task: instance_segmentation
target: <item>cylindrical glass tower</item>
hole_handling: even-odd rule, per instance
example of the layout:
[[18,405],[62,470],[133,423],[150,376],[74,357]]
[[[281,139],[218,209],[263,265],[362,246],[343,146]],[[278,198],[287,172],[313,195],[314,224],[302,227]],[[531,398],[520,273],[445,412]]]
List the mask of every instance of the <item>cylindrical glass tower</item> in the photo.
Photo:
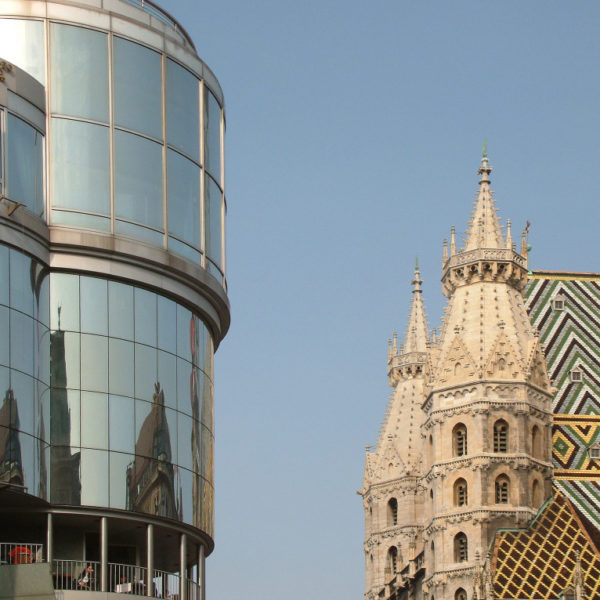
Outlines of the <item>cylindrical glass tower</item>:
[[228,329],[230,317],[225,275],[224,111],[222,90],[209,68],[199,59],[187,33],[174,19],[148,0],[18,1],[3,4],[0,16],[0,302],[0,520],[0,561],[9,562],[14,547],[29,547],[38,561],[50,562],[56,589],[75,589],[88,571],[88,589],[162,597],[176,589],[181,598],[204,594],[203,561],[213,548],[213,353]]

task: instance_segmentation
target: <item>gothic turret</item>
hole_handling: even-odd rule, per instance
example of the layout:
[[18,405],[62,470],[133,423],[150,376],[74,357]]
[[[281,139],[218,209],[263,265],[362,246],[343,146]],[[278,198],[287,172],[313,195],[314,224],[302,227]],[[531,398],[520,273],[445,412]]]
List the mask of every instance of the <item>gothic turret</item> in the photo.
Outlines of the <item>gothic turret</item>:
[[491,167],[485,153],[479,170],[479,188],[463,248],[457,251],[451,241],[449,255],[442,268],[442,288],[449,298],[440,338],[434,353],[427,397],[423,406],[426,413],[423,429],[426,467],[423,482],[426,487],[425,526],[427,573],[424,583],[425,592],[437,600],[451,600],[464,593],[465,599],[473,594],[473,580],[478,564],[476,557],[485,555],[498,528],[522,526],[534,516],[541,503],[551,494],[551,388],[541,347],[528,319],[521,293],[527,281],[527,259],[514,250],[510,225],[503,237],[490,186]]
[[415,266],[411,307],[403,346],[399,348],[395,333],[388,349],[388,378],[393,391],[374,453],[367,449],[363,490],[359,493],[363,495],[366,523],[365,547],[367,571],[367,599],[374,598],[387,586],[391,589],[400,584],[403,571],[422,549],[422,491],[419,485],[423,472],[422,458],[423,454],[421,431],[424,414],[421,409],[424,393],[429,337],[423,302],[419,269]]

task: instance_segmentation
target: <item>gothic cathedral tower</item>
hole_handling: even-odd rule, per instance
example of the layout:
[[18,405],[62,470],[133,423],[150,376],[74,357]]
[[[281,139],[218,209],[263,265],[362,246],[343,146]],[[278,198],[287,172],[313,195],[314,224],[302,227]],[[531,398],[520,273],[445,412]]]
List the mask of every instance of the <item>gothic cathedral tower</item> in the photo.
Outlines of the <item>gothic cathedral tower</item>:
[[449,254],[445,244],[442,272],[442,286],[448,302],[424,405],[425,419],[423,429],[427,467],[423,482],[426,488],[427,513],[424,532],[427,562],[423,591],[432,600],[460,600],[472,597],[474,575],[481,558],[488,552],[496,531],[501,528],[524,526],[551,494],[551,387],[537,333],[531,328],[522,297],[522,291],[527,281],[527,244],[523,235],[520,255],[515,250],[508,221],[506,237],[502,235],[490,187],[491,167],[485,154],[479,171],[479,188],[464,247],[457,252],[453,228]]
[[480,569],[499,529],[526,526],[552,492],[551,434],[552,418],[552,390],[541,345],[526,313],[522,293],[527,281],[527,245],[524,233],[519,254],[515,249],[509,220],[503,236],[488,179],[492,169],[485,154],[479,171],[479,188],[463,248],[457,250],[453,227],[449,246],[444,242],[442,289],[448,300],[439,340],[429,339],[424,313],[419,272],[415,271],[413,299],[405,343],[399,352],[395,336],[388,353],[388,378],[394,390],[375,451],[367,451],[362,495],[365,514],[366,600],[401,598],[436,600],[465,600],[481,594]]
[[365,514],[366,599],[371,600],[377,598],[380,591],[398,579],[406,567],[414,570],[414,560],[423,550],[423,490],[421,484],[423,473],[423,445],[421,431],[424,415],[421,408],[424,396],[427,367],[428,331],[422,297],[420,273],[415,266],[412,302],[404,345],[399,351],[395,333],[388,349],[388,373],[389,383],[393,390],[375,451],[367,447],[362,495]]

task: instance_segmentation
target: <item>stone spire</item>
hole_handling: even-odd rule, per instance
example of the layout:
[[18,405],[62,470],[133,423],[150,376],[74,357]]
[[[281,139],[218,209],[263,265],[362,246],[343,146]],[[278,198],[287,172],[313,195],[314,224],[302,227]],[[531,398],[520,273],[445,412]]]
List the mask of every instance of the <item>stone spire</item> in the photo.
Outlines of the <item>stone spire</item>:
[[413,281],[412,279],[413,291],[412,304],[408,323],[403,351],[404,355],[416,352],[423,353],[427,351],[428,331],[423,302],[421,286],[422,282],[418,265],[416,260]]
[[495,207],[491,189],[489,176],[492,170],[488,163],[488,157],[484,156],[480,167],[477,172],[481,177],[479,183],[479,189],[468,231],[464,251],[473,250],[479,248],[504,248],[505,244],[503,240]]

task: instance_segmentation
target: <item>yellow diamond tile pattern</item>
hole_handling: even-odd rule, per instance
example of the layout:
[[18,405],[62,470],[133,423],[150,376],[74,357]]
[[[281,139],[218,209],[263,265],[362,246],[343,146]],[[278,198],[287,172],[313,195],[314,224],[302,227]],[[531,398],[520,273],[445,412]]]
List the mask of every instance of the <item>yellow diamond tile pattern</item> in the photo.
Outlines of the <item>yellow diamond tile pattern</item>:
[[540,599],[556,599],[573,580],[577,556],[580,555],[586,598],[600,598],[600,555],[587,535],[572,506],[561,493],[557,492],[553,499],[544,507],[530,527],[525,530],[499,531],[496,537],[493,572],[494,597],[498,599],[531,598]]

